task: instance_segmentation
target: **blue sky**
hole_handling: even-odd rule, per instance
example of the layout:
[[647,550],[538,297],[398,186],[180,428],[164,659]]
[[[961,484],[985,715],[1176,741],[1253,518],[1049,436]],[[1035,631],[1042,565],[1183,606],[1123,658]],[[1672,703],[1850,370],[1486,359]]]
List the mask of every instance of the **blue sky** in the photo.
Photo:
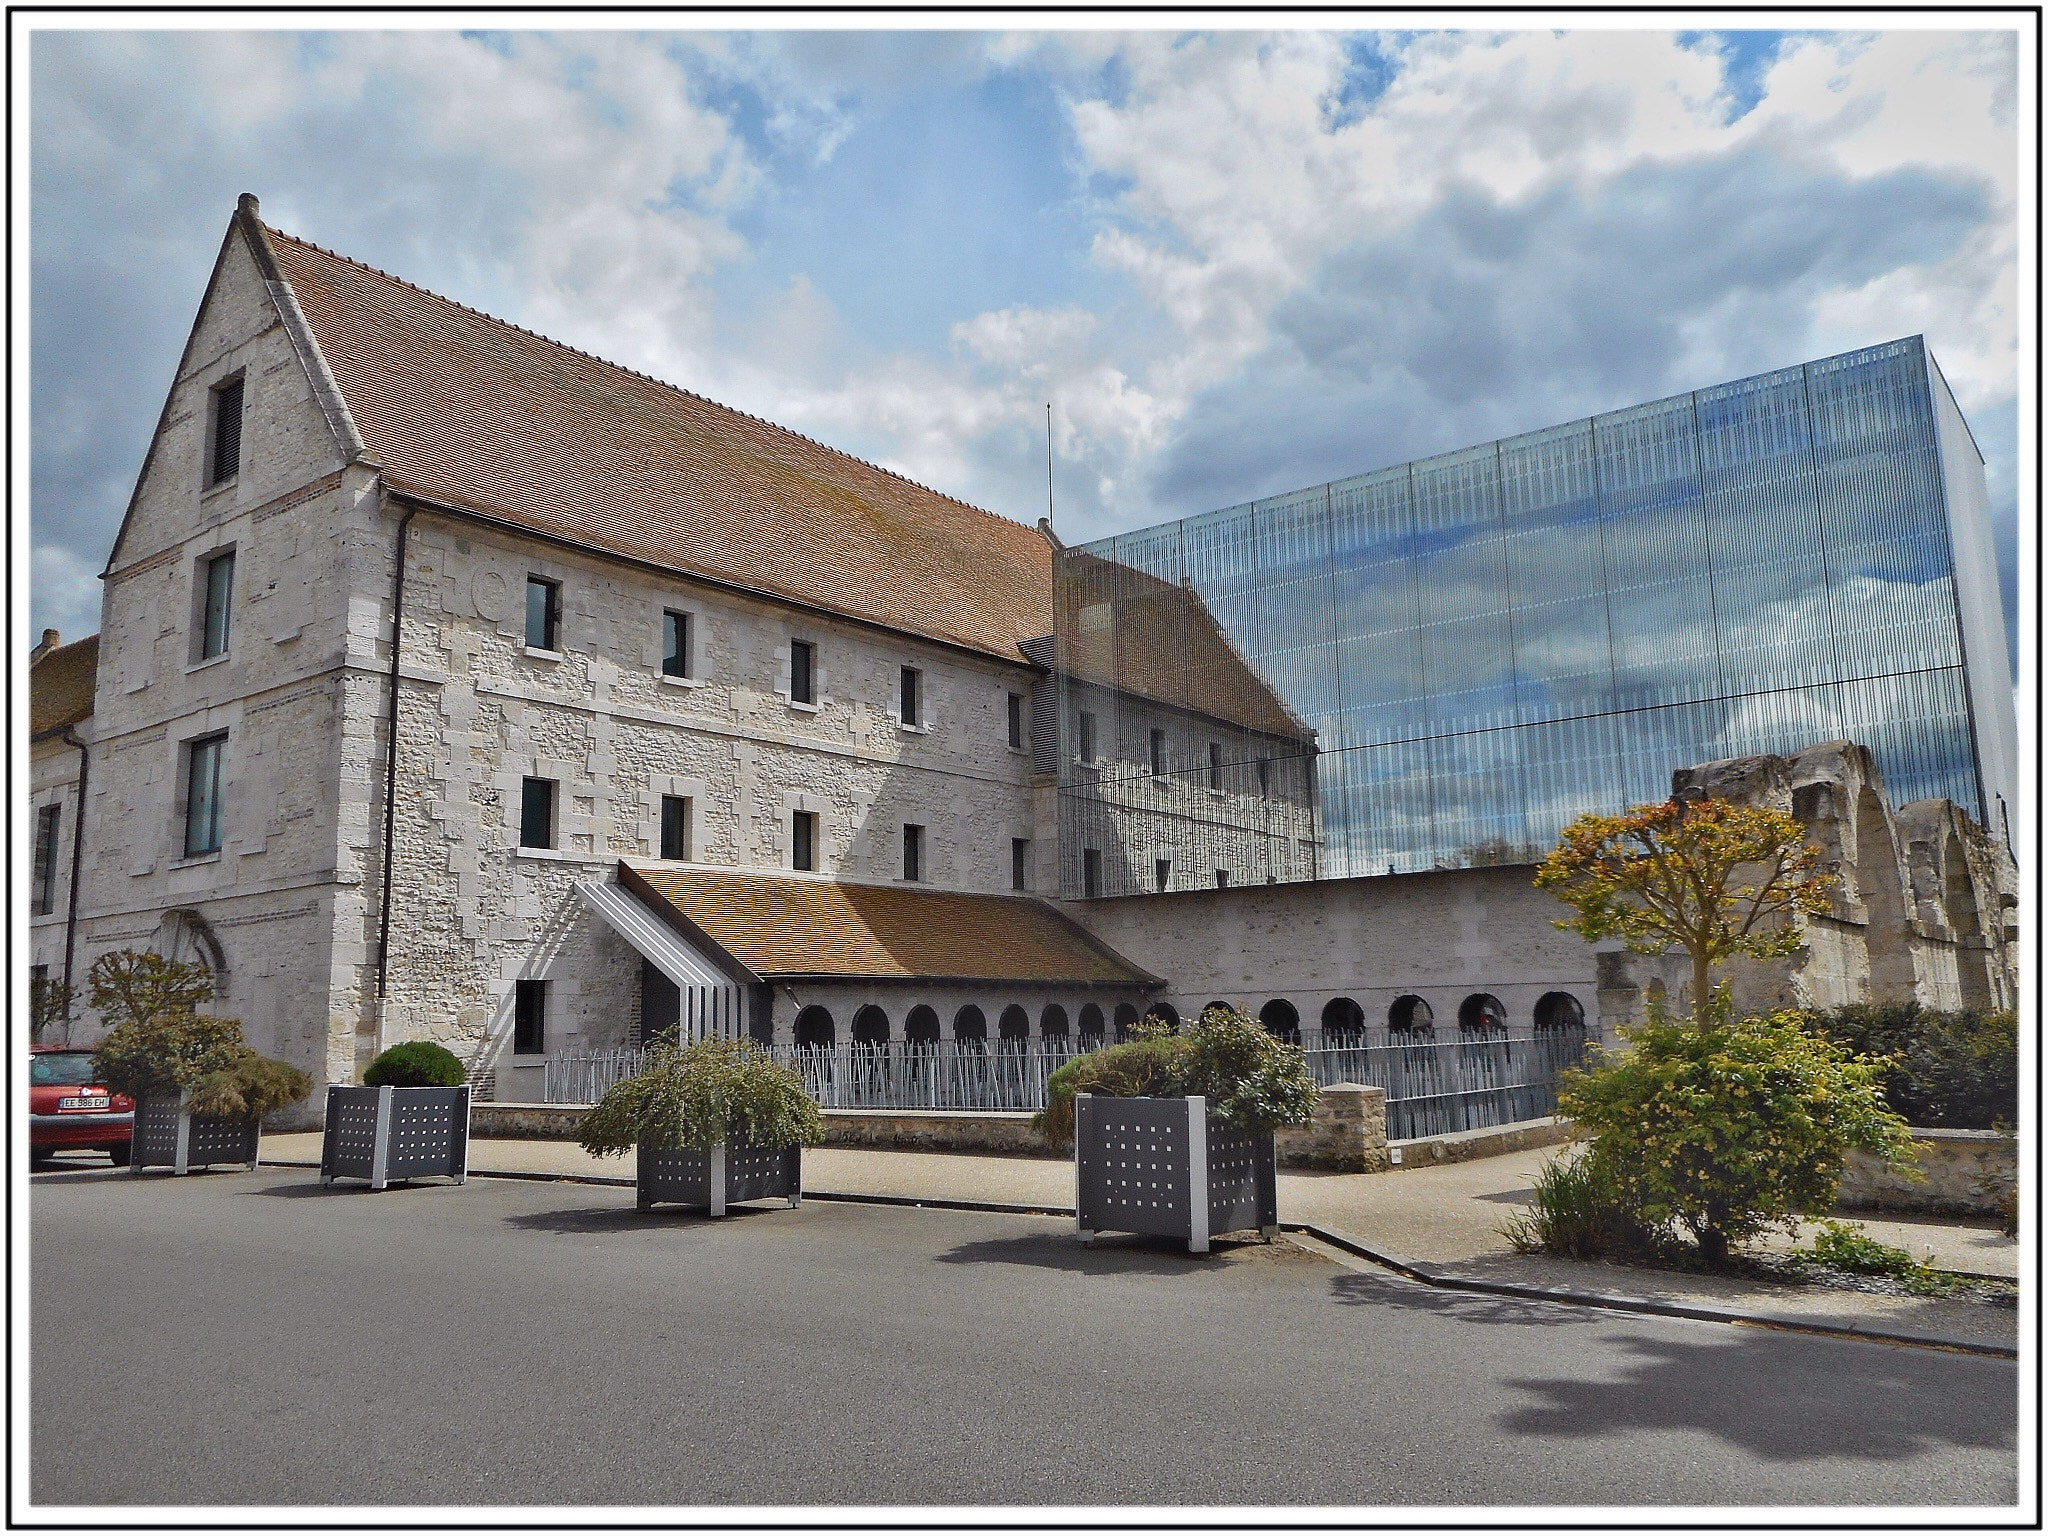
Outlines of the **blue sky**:
[[33,627],[96,628],[97,580],[236,193],[257,192],[272,224],[504,317],[802,431],[1027,522],[1044,511],[1044,403],[1054,402],[1059,522],[1069,540],[1099,536],[1917,331],[1928,335],[1986,452],[2012,628],[2017,404],[2016,48],[2011,34],[1341,33],[42,33],[31,44]]

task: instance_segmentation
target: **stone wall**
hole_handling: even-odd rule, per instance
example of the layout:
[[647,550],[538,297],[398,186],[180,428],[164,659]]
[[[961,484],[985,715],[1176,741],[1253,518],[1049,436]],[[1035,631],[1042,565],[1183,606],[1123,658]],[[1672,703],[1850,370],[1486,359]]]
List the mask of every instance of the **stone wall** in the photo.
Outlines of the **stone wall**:
[[2017,1178],[2017,1142],[1998,1132],[1915,1128],[1912,1132],[1916,1143],[1917,1165],[1925,1180],[1917,1182],[1885,1166],[1869,1154],[1854,1150],[1848,1154],[1837,1206],[1843,1210],[1998,1217],[2004,1202],[2011,1197]]

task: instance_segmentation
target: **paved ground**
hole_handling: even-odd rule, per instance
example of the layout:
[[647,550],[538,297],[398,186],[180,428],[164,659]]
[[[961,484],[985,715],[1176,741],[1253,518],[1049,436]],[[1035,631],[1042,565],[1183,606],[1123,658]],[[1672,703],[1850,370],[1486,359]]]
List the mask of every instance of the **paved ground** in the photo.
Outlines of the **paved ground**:
[[[1282,1220],[1317,1222],[1353,1233],[1384,1250],[1476,1277],[1605,1291],[1730,1307],[1793,1320],[1867,1325],[1917,1335],[2012,1345],[2017,1337],[2017,1312],[1972,1302],[1851,1292],[1517,1255],[1499,1228],[1528,1197],[1529,1181],[1553,1149],[1536,1149],[1480,1160],[1372,1175],[1280,1175],[1279,1203]],[[805,1151],[804,1178],[808,1190],[1072,1207],[1072,1165],[1064,1160],[825,1148]],[[1858,1219],[1873,1236],[1951,1269],[2016,1277],[2018,1245],[1990,1225]],[[472,1144],[472,1168],[632,1179],[630,1158],[594,1159],[573,1143],[482,1139]],[[318,1134],[265,1136],[262,1151],[266,1159],[318,1161]]]
[[1996,1504],[2015,1498],[2016,1367],[1980,1357],[1434,1292],[1287,1244],[1239,1246],[1204,1260],[1134,1238],[1082,1249],[1057,1219],[829,1203],[750,1208],[719,1223],[676,1212],[635,1213],[624,1189],[485,1179],[388,1191],[325,1190],[303,1169],[188,1177],[61,1171],[32,1180],[31,1491],[35,1503],[640,1504]]

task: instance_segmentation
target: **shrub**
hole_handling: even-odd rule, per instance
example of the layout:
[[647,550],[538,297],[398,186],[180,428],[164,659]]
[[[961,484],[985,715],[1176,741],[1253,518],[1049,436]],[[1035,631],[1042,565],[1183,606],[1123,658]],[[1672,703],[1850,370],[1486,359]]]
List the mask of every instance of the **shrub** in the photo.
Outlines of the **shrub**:
[[1913,1294],[1942,1295],[1964,1284],[1961,1278],[1935,1269],[1912,1256],[1908,1251],[1883,1243],[1853,1224],[1829,1220],[1822,1222],[1809,1248],[1795,1250],[1790,1258],[1797,1267],[1813,1266],[1860,1275],[1879,1275],[1901,1280]]
[[577,1139],[586,1151],[599,1156],[622,1154],[639,1144],[653,1148],[707,1150],[722,1144],[773,1147],[821,1144],[824,1129],[815,1101],[807,1094],[801,1074],[777,1063],[753,1041],[705,1039],[682,1047],[665,1041],[649,1049],[642,1072],[613,1086],[583,1120]]
[[1276,1040],[1254,1017],[1229,1007],[1210,1007],[1180,1035],[1158,1034],[1112,1046],[1066,1062],[1048,1077],[1047,1106],[1033,1122],[1057,1146],[1071,1145],[1073,1134],[1073,1097],[1082,1092],[1117,1098],[1202,1094],[1218,1117],[1245,1131],[1268,1131],[1284,1124],[1308,1123],[1319,1094],[1301,1048]]
[[375,1058],[363,1074],[363,1083],[367,1086],[422,1087],[458,1087],[465,1081],[466,1073],[461,1061],[443,1046],[432,1041],[408,1041],[388,1048]]
[[1810,1034],[1796,1011],[1737,1020],[1724,987],[1715,993],[1703,1024],[1679,1022],[1659,1011],[1647,1025],[1623,1031],[1630,1048],[1604,1057],[1593,1069],[1567,1073],[1560,1087],[1560,1109],[1592,1136],[1591,1157],[1634,1219],[1649,1231],[1676,1229],[1712,1264],[1769,1226],[1793,1223],[1799,1213],[1832,1207],[1848,1147],[1863,1147],[1895,1165],[1911,1166],[1914,1151],[1904,1121],[1886,1109],[1879,1086],[1882,1063],[1851,1056],[1826,1039]]
[[259,1118],[306,1097],[312,1086],[308,1075],[296,1067],[260,1055],[245,1043],[239,1021],[198,1013],[198,1005],[213,996],[213,976],[203,963],[172,962],[147,953],[120,951],[101,956],[90,971],[91,1003],[113,1027],[95,1048],[95,1074],[113,1090],[134,1097],[192,1091],[191,1111],[198,1115]]
[[1889,1059],[1882,1072],[1887,1103],[1912,1125],[1934,1128],[1987,1129],[2017,1120],[2018,1057],[2016,1016],[2013,1012],[1937,1011],[1910,1003],[1852,1005],[1810,1017],[1810,1027],[1850,1051]]
[[1554,1158],[1545,1163],[1534,1179],[1531,1208],[1512,1215],[1501,1230],[1518,1252],[1544,1252],[1582,1260],[1609,1254],[1626,1255],[1651,1251],[1659,1246],[1657,1235],[1644,1228],[1627,1209],[1620,1190],[1604,1165],[1583,1152],[1574,1156]]

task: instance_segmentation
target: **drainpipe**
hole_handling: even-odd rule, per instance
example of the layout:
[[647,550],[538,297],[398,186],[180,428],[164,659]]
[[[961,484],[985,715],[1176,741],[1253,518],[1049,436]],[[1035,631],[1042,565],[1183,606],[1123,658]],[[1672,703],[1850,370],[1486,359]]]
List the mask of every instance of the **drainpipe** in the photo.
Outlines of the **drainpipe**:
[[398,754],[398,727],[403,600],[409,527],[418,509],[409,507],[400,521],[396,537],[392,614],[390,671],[388,680],[386,801],[382,845],[382,885],[376,970],[376,1025],[374,1042],[377,1053],[384,1049],[386,994],[393,881],[393,852],[395,832],[395,801]]
[[80,753],[80,764],[74,825],[73,849],[67,907],[63,984],[66,989],[67,1007],[65,1018],[67,1044],[69,1039],[76,929],[81,878],[83,837],[89,772],[89,750],[85,742],[76,735],[72,726],[66,725],[58,730],[58,737]]

